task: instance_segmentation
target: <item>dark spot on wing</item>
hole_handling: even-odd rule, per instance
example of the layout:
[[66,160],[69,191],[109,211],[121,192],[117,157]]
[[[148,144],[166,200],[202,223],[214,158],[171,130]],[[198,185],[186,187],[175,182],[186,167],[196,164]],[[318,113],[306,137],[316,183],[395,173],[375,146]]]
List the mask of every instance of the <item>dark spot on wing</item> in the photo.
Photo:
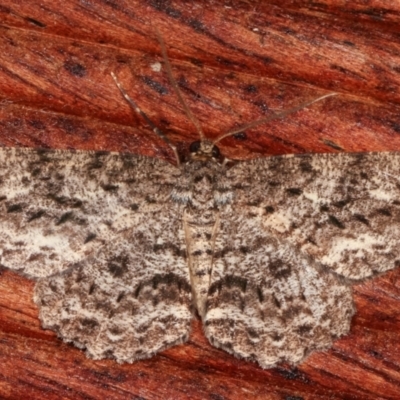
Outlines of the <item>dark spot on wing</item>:
[[259,287],[257,287],[257,295],[260,303],[262,303],[264,300],[264,296],[261,288]]
[[350,179],[350,181],[351,185],[356,186],[360,185],[359,184],[359,181],[358,180],[353,178],[354,179]]
[[85,318],[80,321],[82,326],[89,328],[94,328],[98,326],[99,325],[97,321],[93,319],[87,318]]
[[193,183],[198,183],[203,180],[204,176],[202,175],[199,175],[195,176],[195,177],[193,181],[195,182]]
[[249,336],[249,337],[254,339],[259,338],[260,335],[253,329],[252,330],[251,328],[247,330],[247,332]]
[[302,190],[299,188],[287,188],[286,191],[288,194],[288,195],[293,196],[298,196],[302,194]]
[[226,286],[230,289],[235,287],[239,288],[242,292],[245,292],[247,287],[247,279],[238,276],[232,275],[228,275],[218,281],[213,283],[210,287],[208,293],[209,295],[213,295],[216,291],[221,291],[222,288]]
[[29,262],[36,261],[41,258],[43,258],[43,255],[40,253],[33,253],[35,254],[31,254],[27,260]]
[[114,327],[112,328],[110,328],[109,331],[112,335],[117,336],[121,336],[123,332],[123,329]]
[[214,253],[214,259],[222,258],[226,256],[229,253],[233,251],[233,249],[231,247],[227,246],[228,247],[224,247],[222,250],[218,250],[218,251]]
[[108,271],[115,277],[120,277],[126,273],[128,269],[129,264],[128,261],[128,257],[127,257],[123,255],[116,257],[108,263]]
[[249,206],[254,206],[252,207],[260,206],[258,205],[262,202],[258,199],[256,199],[254,200],[250,201],[246,204]]
[[7,207],[7,213],[22,212],[23,210],[23,205],[21,204],[12,204]]
[[39,168],[34,168],[31,172],[31,176],[34,177],[35,177],[41,174],[41,169]]
[[117,191],[119,187],[118,185],[107,184],[104,184],[102,185],[101,186],[104,191]]
[[98,236],[94,233],[89,233],[85,239],[84,244],[86,244],[91,241],[95,239]]
[[316,240],[310,236],[308,236],[306,240],[308,240],[306,241],[316,246],[318,244],[314,241]]
[[39,210],[35,212],[30,214],[27,220],[29,222],[33,221],[33,220],[41,218],[45,213],[45,211],[43,210]]
[[377,212],[382,215],[390,217],[391,216],[392,216],[391,212],[389,208],[381,208],[376,210],[378,211]]
[[329,218],[329,222],[336,227],[340,229],[345,229],[345,228],[344,224],[340,221],[334,216],[333,215],[329,215],[328,218]]
[[283,335],[281,334],[276,333],[272,333],[271,336],[272,340],[276,342],[280,342],[283,338]]
[[107,156],[110,154],[110,151],[104,150],[97,150],[99,151],[95,151],[94,155],[98,160],[100,157]]
[[72,219],[73,218],[73,214],[70,210],[69,212],[64,213],[59,219],[56,223],[56,225],[60,225]]
[[312,172],[313,170],[312,165],[307,161],[302,161],[300,164],[300,168],[302,172],[307,173]]
[[279,182],[275,181],[272,181],[268,182],[268,185],[274,187],[280,186],[282,184]]
[[155,204],[156,202],[157,201],[153,198],[149,196],[148,197],[147,195],[145,199],[147,203],[151,204]]
[[94,283],[92,283],[89,289],[88,293],[89,295],[93,294],[94,291],[96,286]]
[[360,222],[368,226],[369,226],[369,222],[367,218],[364,215],[360,214],[355,214],[353,215],[354,219],[355,219]]
[[70,206],[74,208],[78,208],[82,206],[83,204],[83,202],[79,199],[74,198],[70,200]]
[[291,266],[287,264],[284,264],[283,261],[278,259],[268,265],[268,267],[270,271],[276,280],[277,279],[286,278],[291,275]]
[[338,208],[342,208],[344,207],[351,202],[351,199],[350,198],[346,198],[346,199],[341,200],[331,204],[334,204],[332,205]]
[[177,275],[173,273],[170,273],[166,274],[158,274],[153,277],[152,281],[152,285],[155,290],[160,284],[170,285],[174,285],[176,284],[179,286],[180,290],[181,288],[186,291],[190,291],[190,288],[186,281]]
[[95,158],[97,159],[95,159],[87,165],[87,169],[89,170],[94,169],[99,169],[103,167],[103,162],[99,159]]
[[227,193],[231,191],[232,190],[231,188],[223,187],[219,187],[215,189],[219,192],[217,193]]
[[305,324],[303,325],[302,325],[298,327],[297,327],[296,331],[301,335],[307,334],[308,333],[312,330],[312,326]]
[[281,308],[281,303],[275,295],[274,293],[272,296],[272,299],[274,303],[277,308]]
[[81,207],[83,203],[81,200],[74,198],[70,198],[65,196],[61,196],[49,195],[50,198],[56,202],[63,205],[69,206],[73,208],[77,208]]
[[39,149],[35,151],[37,152],[36,153],[39,157],[40,163],[47,163],[51,161],[51,158],[49,157],[50,151],[49,149]]
[[186,251],[182,249],[174,244],[170,242],[166,242],[168,243],[157,244],[153,245],[153,251],[155,252],[164,251],[164,252],[168,251],[172,252],[172,254],[178,257],[186,258]]

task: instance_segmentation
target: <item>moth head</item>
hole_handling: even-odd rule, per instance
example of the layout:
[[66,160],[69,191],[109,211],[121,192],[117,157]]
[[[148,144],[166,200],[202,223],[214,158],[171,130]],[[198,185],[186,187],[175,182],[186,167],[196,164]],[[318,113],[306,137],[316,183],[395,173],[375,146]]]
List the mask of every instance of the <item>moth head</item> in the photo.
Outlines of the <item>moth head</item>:
[[221,155],[219,149],[216,145],[210,141],[206,140],[200,140],[198,141],[192,142],[189,148],[191,160],[196,160],[203,161],[212,160],[219,161]]

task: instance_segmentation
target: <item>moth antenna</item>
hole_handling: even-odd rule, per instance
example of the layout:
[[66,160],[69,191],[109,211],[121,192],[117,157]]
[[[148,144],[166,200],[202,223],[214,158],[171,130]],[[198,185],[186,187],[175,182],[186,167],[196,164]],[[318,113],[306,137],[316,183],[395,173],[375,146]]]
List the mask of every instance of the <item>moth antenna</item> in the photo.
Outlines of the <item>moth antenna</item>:
[[306,102],[292,108],[262,119],[251,122],[241,126],[237,129],[224,134],[217,138],[213,143],[214,145],[220,141],[225,138],[245,131],[245,130],[253,128],[257,126],[268,122],[272,120],[279,119],[309,106],[312,104],[322,100],[328,97],[337,95],[337,93],[333,92],[314,99],[310,101]]
[[200,137],[200,141],[205,140],[205,136],[198,120],[193,114],[185,101],[183,97],[176,81],[173,75],[171,65],[167,53],[165,44],[163,39],[160,33],[156,27],[155,29],[156,33],[158,41],[159,41],[166,69],[167,75],[172,86],[180,102],[184,109],[185,113],[187,117],[193,124],[196,128]]
[[169,147],[173,150],[178,166],[180,165],[180,161],[176,146],[173,144],[171,142],[168,138],[151,120],[139,107],[128,94],[118,80],[115,74],[111,71],[111,75],[114,81],[124,98],[135,112],[141,116],[150,126],[153,132],[157,135],[164,141],[166,142]]

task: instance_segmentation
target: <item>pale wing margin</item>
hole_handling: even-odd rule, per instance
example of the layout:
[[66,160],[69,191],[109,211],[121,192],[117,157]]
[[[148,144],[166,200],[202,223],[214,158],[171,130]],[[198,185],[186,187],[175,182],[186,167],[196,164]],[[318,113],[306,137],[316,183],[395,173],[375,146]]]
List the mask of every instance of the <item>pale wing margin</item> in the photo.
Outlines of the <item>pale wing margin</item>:
[[262,217],[262,229],[281,239],[288,241],[323,265],[348,278],[357,280],[366,278],[400,266],[400,153],[384,152],[382,153],[315,154],[275,157],[248,161],[236,165],[227,172],[227,176],[235,189],[235,203],[250,207],[252,211]]
[[64,151],[60,150],[41,150],[18,148],[0,148],[0,239],[1,265],[25,274],[30,277],[44,277],[63,270],[71,264],[79,261],[89,256],[103,244],[109,242],[126,229],[138,226],[146,221],[146,213],[153,208],[164,208],[175,177],[179,174],[179,170],[166,162],[145,157],[104,152]]

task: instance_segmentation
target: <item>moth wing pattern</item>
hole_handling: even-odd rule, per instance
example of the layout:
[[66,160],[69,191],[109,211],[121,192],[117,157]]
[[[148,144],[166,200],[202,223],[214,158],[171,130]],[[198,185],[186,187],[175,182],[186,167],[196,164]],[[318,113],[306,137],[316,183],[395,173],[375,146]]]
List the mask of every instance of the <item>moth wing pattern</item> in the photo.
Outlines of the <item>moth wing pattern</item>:
[[[212,344],[242,358],[255,360],[266,369],[284,361],[296,364],[312,351],[330,348],[334,339],[348,332],[354,311],[351,284],[398,266],[400,258],[397,242],[400,232],[399,170],[400,155],[395,153],[323,154],[274,157],[239,163],[228,169],[207,166],[203,176],[188,176],[188,188],[205,181],[208,186],[214,181],[210,174],[215,174],[218,206],[211,209],[218,217],[215,234],[211,234],[210,281],[203,320],[206,335]],[[179,169],[163,161],[137,156],[104,152],[52,151],[24,149],[0,149],[0,224],[1,265],[17,271],[37,280],[34,299],[39,308],[42,325],[57,332],[64,340],[86,349],[89,356],[95,359],[110,357],[120,362],[130,362],[147,357],[188,339],[193,307],[185,235],[182,220],[187,204],[176,197],[182,190],[180,177],[192,169]]]
[[[217,242],[204,322],[206,335],[212,344],[242,358],[256,361],[264,368],[270,368],[283,361],[296,364],[303,360],[312,351],[330,348],[334,339],[348,332],[354,311],[351,287],[340,277],[316,263],[289,243],[261,230],[262,216],[253,214],[252,210],[234,207],[233,210],[226,209],[221,216],[220,238]],[[225,212],[236,216],[227,220],[222,217]]]
[[399,266],[400,252],[397,243],[400,236],[400,188],[398,175],[400,164],[400,155],[392,153],[366,154],[321,154],[274,157],[239,163],[226,172],[234,195],[233,204],[220,212],[221,226],[217,241],[204,323],[206,335],[214,345],[243,358],[255,360],[264,368],[269,368],[284,360],[296,364],[312,351],[330,348],[334,339],[348,332],[354,311],[351,283]]
[[[34,298],[40,310],[40,318],[44,327],[53,329],[65,340],[87,350],[88,355],[94,358],[112,357],[121,362],[131,362],[137,359],[149,357],[158,351],[177,343],[185,341],[188,336],[192,317],[190,280],[186,265],[185,249],[179,222],[179,205],[168,204],[171,187],[180,170],[163,161],[144,157],[103,152],[55,151],[2,148],[0,152],[0,193],[2,201],[0,244],[2,249],[1,264],[37,280]],[[144,260],[143,254],[150,254]]]
[[269,232],[274,236],[290,243],[322,265],[331,269],[336,273],[352,280],[361,280],[400,266],[400,250],[398,243],[400,236],[400,153],[372,153],[311,154],[295,156],[280,156],[254,160],[238,164],[228,171],[228,177],[236,189],[236,202],[262,214],[262,229]]

